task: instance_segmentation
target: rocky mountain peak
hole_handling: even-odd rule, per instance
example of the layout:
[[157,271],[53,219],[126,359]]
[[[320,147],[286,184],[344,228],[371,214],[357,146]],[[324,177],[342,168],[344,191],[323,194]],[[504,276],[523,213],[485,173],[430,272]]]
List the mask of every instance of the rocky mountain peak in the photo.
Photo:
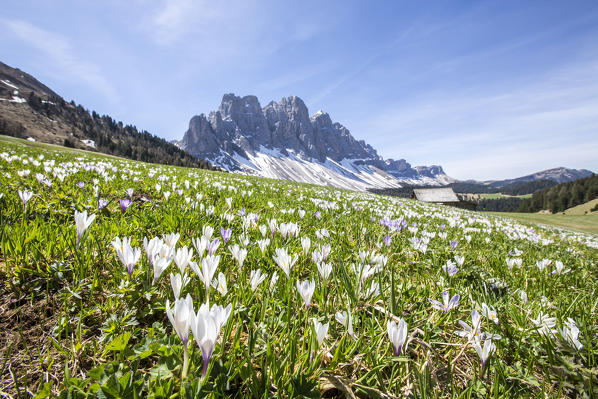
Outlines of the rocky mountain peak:
[[332,121],[328,113],[326,113],[321,110],[320,110],[315,113],[315,114],[311,116],[310,120],[311,120],[313,124],[318,125],[316,126],[329,127],[333,125]]
[[[257,97],[252,95],[241,97],[229,93],[224,95],[218,111],[212,112],[206,117],[202,114],[191,119],[188,130],[179,144],[182,148],[199,157],[207,159],[228,170],[261,169],[250,161],[266,154],[279,154],[277,159],[284,157],[299,163],[303,162],[300,167],[305,168],[305,162],[331,166],[330,162],[337,163],[341,169],[350,164],[363,172],[342,172],[359,181],[356,187],[363,187],[363,178],[358,176],[363,173],[386,173],[381,180],[388,180],[387,186],[397,185],[397,179],[416,179],[423,177],[405,161],[383,160],[377,153],[375,149],[361,140],[356,140],[348,129],[340,123],[332,121],[330,115],[321,110],[310,116],[308,108],[302,99],[296,96],[283,97],[279,102],[272,101],[262,108]],[[436,179],[435,170],[426,171],[424,176]],[[278,170],[267,175],[274,177],[282,173]],[[291,173],[287,177],[293,178],[297,173]]]
[[218,109],[223,119],[229,118],[236,119],[241,115],[248,114],[257,114],[261,113],[261,106],[256,96],[250,95],[241,98],[231,93],[224,95]]

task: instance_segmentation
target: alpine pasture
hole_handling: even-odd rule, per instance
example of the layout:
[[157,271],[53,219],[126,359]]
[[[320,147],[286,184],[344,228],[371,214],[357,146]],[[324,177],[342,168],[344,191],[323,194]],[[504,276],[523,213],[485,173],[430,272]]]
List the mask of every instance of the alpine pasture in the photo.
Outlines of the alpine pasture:
[[1,300],[0,315],[0,385],[3,396],[80,398],[269,397],[597,397],[598,236],[522,225],[509,219],[389,197],[237,175],[143,163],[6,139],[0,151]]

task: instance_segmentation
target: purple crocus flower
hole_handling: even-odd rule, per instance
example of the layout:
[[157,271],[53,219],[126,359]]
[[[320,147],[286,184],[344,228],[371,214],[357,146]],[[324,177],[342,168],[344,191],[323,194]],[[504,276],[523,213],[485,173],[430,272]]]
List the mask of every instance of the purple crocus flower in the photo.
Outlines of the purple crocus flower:
[[441,232],[443,232],[445,229],[445,224],[441,224],[440,227]]
[[446,265],[443,265],[442,268],[448,275],[450,277],[454,276],[458,271],[456,264],[449,260]]
[[98,210],[101,210],[107,206],[108,202],[107,200],[103,199],[98,199]]
[[244,208],[240,208],[242,209],[238,211],[239,216],[244,217],[245,215],[245,210]]
[[214,254],[219,246],[220,244],[220,239],[219,241],[216,237],[212,242],[209,243],[207,248],[210,256],[214,255]]
[[319,221],[321,218],[321,213],[320,211],[316,211],[314,214],[314,215]]
[[451,239],[450,243],[452,250],[455,250],[458,245],[458,241],[452,240]]
[[126,190],[126,192],[130,199],[131,197],[132,199],[132,196],[134,192],[133,188],[130,188]]
[[119,201],[121,209],[122,214],[124,214],[129,206],[132,204],[131,200],[124,198],[126,199],[120,199]]
[[460,295],[456,294],[451,298],[449,300],[449,292],[444,290],[443,295],[443,303],[433,299],[429,298],[433,308],[440,310],[442,310],[446,313],[451,309],[459,305]]
[[85,184],[81,181],[80,180],[77,184],[78,187],[80,188],[84,188]]
[[226,229],[225,229],[221,227],[221,234],[225,244],[226,244],[231,237],[232,235],[232,228]]
[[383,239],[385,244],[386,244],[388,248],[389,247],[391,243],[391,237],[390,235],[386,235]]

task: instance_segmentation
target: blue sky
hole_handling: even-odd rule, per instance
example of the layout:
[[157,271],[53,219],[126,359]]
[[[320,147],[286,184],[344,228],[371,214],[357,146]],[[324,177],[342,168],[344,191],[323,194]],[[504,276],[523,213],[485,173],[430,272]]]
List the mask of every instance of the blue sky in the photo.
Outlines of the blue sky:
[[193,115],[217,109],[223,93],[256,94],[263,105],[291,94],[303,98],[312,114],[320,108],[351,130],[354,136],[373,145],[384,158],[404,158],[413,165],[441,164],[449,175],[461,179],[493,179],[514,177],[557,166],[598,170],[598,1],[501,1],[491,2],[443,1],[433,2],[393,1],[382,2],[344,1],[335,2],[143,0],[117,1],[14,1],[5,1],[0,19],[0,61],[33,75],[68,100],[73,99],[87,108],[169,139],[181,139]]

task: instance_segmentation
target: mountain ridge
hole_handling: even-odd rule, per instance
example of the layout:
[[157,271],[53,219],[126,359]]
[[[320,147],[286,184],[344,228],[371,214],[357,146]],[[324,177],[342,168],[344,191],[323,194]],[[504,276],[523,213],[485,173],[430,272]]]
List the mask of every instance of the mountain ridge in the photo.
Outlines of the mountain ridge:
[[217,111],[192,116],[188,129],[178,144],[183,149],[229,171],[360,190],[376,187],[399,187],[403,184],[428,185],[442,185],[453,181],[439,165],[413,167],[404,159],[383,159],[373,147],[362,140],[355,139],[347,127],[338,122],[333,122],[329,114],[320,109],[311,116],[303,100],[296,96],[283,97],[279,102],[271,101],[263,108],[256,96],[250,95],[242,97],[229,93],[224,95]]
[[575,169],[563,167],[557,167],[555,168],[551,168],[515,178],[498,180],[487,180],[480,183],[483,184],[498,188],[514,183],[521,182],[527,182],[539,180],[551,180],[559,184],[576,180],[592,176],[594,174],[592,171],[585,169]]

